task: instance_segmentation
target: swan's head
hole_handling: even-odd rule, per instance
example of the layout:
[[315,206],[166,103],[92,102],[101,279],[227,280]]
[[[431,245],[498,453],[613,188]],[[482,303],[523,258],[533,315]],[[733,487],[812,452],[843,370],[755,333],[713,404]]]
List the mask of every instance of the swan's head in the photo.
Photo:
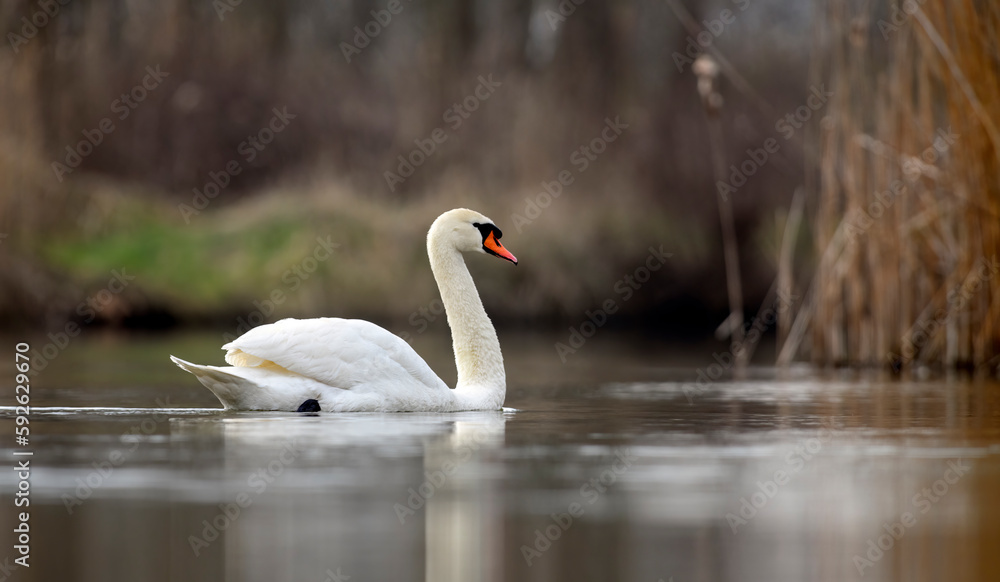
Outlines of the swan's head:
[[451,210],[439,216],[432,225],[428,233],[428,243],[439,242],[453,246],[460,252],[478,252],[490,254],[512,262],[516,265],[518,261],[516,257],[503,247],[499,240],[502,236],[502,232],[491,219],[475,211],[463,208]]

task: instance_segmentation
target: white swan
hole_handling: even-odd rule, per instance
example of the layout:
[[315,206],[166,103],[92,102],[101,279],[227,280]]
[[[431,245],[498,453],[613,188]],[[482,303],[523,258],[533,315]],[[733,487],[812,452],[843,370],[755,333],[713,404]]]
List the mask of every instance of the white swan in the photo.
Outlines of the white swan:
[[190,373],[218,397],[226,409],[244,410],[323,411],[448,411],[501,409],[506,389],[504,365],[496,332],[484,309],[461,252],[486,252],[517,264],[517,259],[499,243],[502,233],[489,218],[469,209],[454,209],[439,216],[430,227],[426,241],[431,268],[437,282],[452,333],[458,376],[457,387],[452,391],[402,338],[368,321],[333,318],[287,319],[254,328],[223,347],[229,367],[195,365],[172,356],[171,361]]

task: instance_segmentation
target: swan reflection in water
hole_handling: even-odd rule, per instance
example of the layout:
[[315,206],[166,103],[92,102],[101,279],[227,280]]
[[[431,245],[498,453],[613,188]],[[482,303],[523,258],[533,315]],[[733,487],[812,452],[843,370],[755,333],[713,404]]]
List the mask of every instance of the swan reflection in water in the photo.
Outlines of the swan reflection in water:
[[[296,579],[326,580],[339,573],[363,572],[372,579],[476,580],[499,570],[502,529],[499,462],[506,421],[516,413],[509,410],[444,414],[323,414],[293,418],[278,414],[174,420],[172,430],[179,438],[194,437],[199,441],[219,435],[223,458],[216,475],[199,468],[198,475],[206,486],[217,488],[186,521],[191,534],[184,536],[199,564],[204,557],[215,556],[226,575],[247,579],[283,579],[294,572]],[[226,527],[215,539],[213,524]],[[412,568],[423,562],[422,572]],[[401,567],[410,571],[401,577]]]

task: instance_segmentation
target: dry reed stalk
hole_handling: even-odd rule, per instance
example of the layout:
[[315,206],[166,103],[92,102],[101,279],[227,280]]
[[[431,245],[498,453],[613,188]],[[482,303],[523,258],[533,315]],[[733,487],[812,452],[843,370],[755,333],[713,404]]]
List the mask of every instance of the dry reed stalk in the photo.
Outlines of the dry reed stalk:
[[[792,269],[794,252],[797,242],[800,225],[804,210],[805,195],[803,188],[798,188],[794,193],[786,218],[781,241],[778,260],[777,289],[780,297],[792,297],[793,289],[793,273]],[[783,345],[787,339],[791,328],[793,311],[790,305],[789,309],[779,311],[777,331],[778,345]]]
[[[768,119],[778,119],[778,114],[771,107],[767,100],[763,98],[713,44],[709,44],[705,48],[705,53],[713,59],[723,76],[742,94],[751,101],[758,110]],[[667,0],[667,4],[678,19],[681,24],[689,34],[695,36],[704,31],[696,20],[678,0]]]
[[[731,201],[719,190],[717,198],[723,242],[724,260],[726,272],[727,292],[731,313],[721,327],[730,338],[737,371],[742,371],[748,361],[749,350],[735,348],[743,345],[744,333],[743,325],[744,319],[738,248]],[[723,97],[714,89],[719,72],[719,67],[711,56],[701,55],[695,62],[692,69],[698,78],[698,90],[702,101],[708,132],[715,182],[726,180],[726,167],[724,149],[724,135],[719,117]]]

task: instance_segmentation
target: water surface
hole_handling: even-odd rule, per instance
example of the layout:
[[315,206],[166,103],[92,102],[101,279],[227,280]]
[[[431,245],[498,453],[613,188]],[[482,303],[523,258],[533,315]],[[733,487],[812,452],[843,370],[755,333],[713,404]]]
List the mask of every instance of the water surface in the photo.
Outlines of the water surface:
[[[446,414],[347,414],[223,413],[209,392],[165,360],[168,353],[207,363],[221,362],[217,336],[207,334],[164,338],[81,337],[33,379],[31,422],[31,567],[13,569],[10,580],[353,580],[612,580],[644,582],[702,580],[998,580],[1000,571],[1000,386],[989,381],[958,377],[914,382],[856,374],[817,374],[804,367],[781,373],[758,367],[738,382],[724,377],[695,391],[690,383],[712,362],[711,353],[598,337],[564,366],[546,339],[501,334],[509,373],[508,408],[501,412]],[[450,382],[447,338],[428,335],[417,347]],[[14,459],[12,394],[0,396],[0,438],[5,458]],[[15,523],[15,471],[0,471],[2,523]],[[0,563],[13,566],[15,538],[7,526],[0,533]]]

